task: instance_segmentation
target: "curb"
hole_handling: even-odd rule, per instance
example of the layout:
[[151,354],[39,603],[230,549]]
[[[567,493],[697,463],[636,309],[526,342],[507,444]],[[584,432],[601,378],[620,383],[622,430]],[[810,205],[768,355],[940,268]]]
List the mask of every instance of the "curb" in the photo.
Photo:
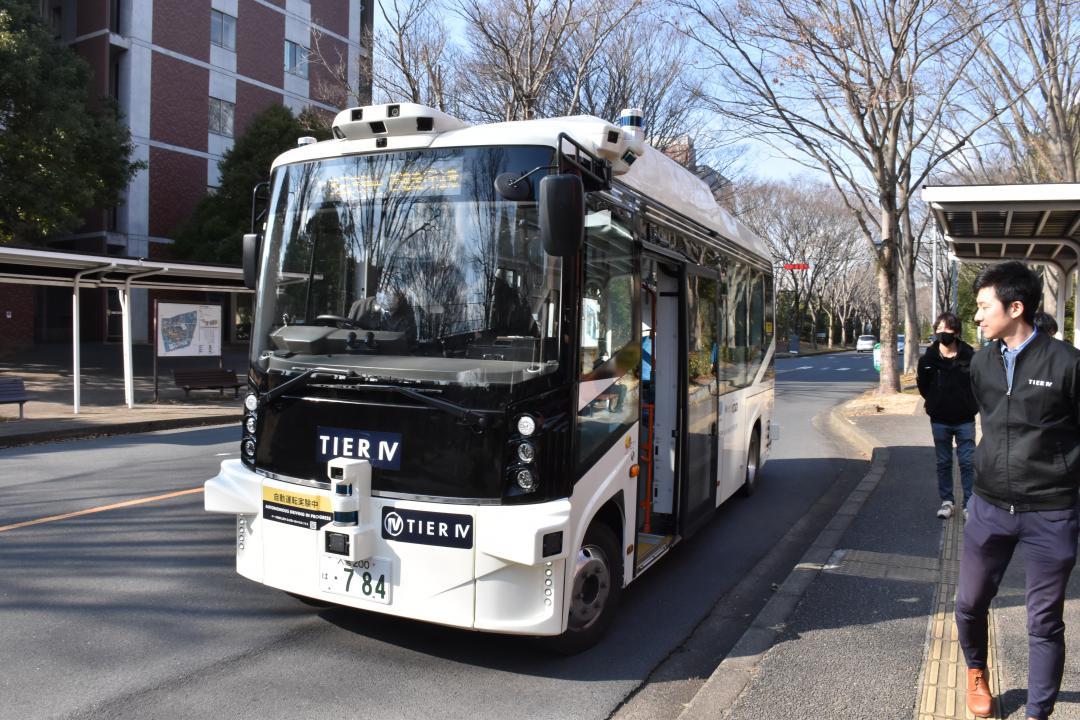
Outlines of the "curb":
[[55,442],[177,429],[202,427],[234,424],[238,426],[242,421],[242,415],[233,416],[221,415],[121,423],[104,424],[96,426],[92,425],[24,433],[0,438],[0,449]]
[[678,716],[678,720],[709,720],[726,715],[749,684],[759,663],[784,632],[789,618],[801,601],[805,591],[827,565],[845,532],[884,475],[889,458],[888,448],[875,447],[875,441],[844,417],[837,405],[827,416],[826,425],[850,442],[863,454],[871,457],[871,468],[837,510],[833,518],[823,529],[775,593],[690,702]]

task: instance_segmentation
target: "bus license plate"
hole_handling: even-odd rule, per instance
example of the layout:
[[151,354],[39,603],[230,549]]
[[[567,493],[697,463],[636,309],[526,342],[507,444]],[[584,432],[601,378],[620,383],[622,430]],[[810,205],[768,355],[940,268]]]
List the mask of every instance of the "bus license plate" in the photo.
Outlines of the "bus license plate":
[[321,587],[324,591],[386,604],[391,604],[391,580],[392,561],[379,558],[371,558],[352,562],[340,557],[324,554],[321,561],[320,574]]

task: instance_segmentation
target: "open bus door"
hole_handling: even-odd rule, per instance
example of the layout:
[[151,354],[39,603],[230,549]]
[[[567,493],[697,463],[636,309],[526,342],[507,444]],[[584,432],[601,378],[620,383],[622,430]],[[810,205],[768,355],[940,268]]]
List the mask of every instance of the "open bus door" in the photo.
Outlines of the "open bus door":
[[684,420],[682,437],[684,462],[682,462],[679,520],[679,534],[683,537],[689,536],[711,518],[716,505],[718,477],[718,338],[717,273],[711,270],[687,267],[683,284],[681,349],[683,377],[682,387]]
[[717,295],[718,273],[646,254],[642,259],[642,362],[641,467],[638,498],[636,569],[640,572],[660,557],[677,538],[689,536],[709,520],[716,505],[718,470],[718,387],[716,369],[718,320]]

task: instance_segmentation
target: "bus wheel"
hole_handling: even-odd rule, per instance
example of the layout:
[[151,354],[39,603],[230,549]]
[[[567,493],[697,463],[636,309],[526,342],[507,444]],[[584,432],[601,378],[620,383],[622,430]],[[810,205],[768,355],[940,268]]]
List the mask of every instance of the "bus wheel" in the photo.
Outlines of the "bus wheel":
[[580,652],[597,643],[604,635],[615,613],[621,595],[623,567],[618,542],[612,530],[604,524],[595,523],[588,530],[583,542],[574,559],[571,582],[572,589],[568,611],[567,631],[560,636],[549,639],[549,646],[557,652],[568,655]]
[[754,494],[757,488],[760,456],[760,429],[755,426],[748,450],[747,458],[746,473],[743,485],[740,490],[741,495],[748,497]]

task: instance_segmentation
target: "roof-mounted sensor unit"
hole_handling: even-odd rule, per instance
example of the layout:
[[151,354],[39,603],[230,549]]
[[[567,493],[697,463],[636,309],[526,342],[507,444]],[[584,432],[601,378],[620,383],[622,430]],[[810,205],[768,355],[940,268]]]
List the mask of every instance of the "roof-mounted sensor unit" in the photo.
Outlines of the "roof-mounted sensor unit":
[[597,155],[611,163],[613,174],[619,175],[628,171],[630,167],[645,151],[644,142],[636,138],[624,128],[617,128],[611,125],[607,125],[603,129],[598,139],[594,144],[594,150]]
[[347,109],[336,116],[333,123],[333,129],[335,137],[352,140],[411,135],[422,133],[439,133],[468,127],[468,124],[433,108],[411,103],[395,103],[397,104],[377,105]]

